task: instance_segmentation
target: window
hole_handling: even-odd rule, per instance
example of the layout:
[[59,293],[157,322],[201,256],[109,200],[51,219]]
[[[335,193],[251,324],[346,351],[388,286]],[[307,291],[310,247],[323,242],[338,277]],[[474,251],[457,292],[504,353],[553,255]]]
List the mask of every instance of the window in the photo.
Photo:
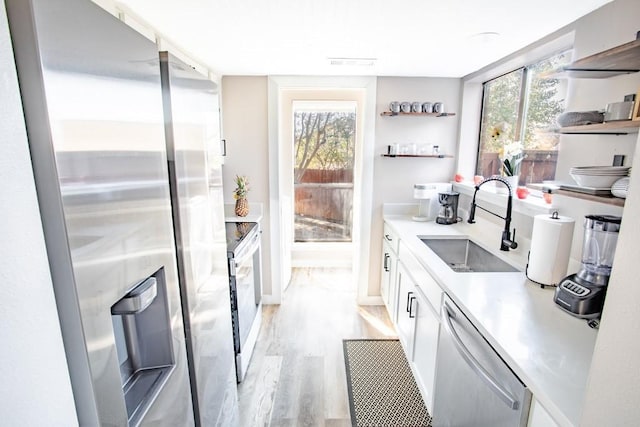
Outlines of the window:
[[551,131],[556,125],[556,118],[564,110],[566,93],[567,81],[554,78],[545,78],[544,74],[570,62],[571,50],[560,53],[536,63],[513,71],[484,83],[483,88],[483,100],[476,174],[487,177],[493,175],[518,175],[520,185],[554,179],[557,159],[559,136]]
[[295,101],[293,107],[293,121],[294,198],[295,202],[294,213],[295,242],[352,242],[352,217],[354,189],[353,173],[355,157],[356,123],[356,104],[349,101]]

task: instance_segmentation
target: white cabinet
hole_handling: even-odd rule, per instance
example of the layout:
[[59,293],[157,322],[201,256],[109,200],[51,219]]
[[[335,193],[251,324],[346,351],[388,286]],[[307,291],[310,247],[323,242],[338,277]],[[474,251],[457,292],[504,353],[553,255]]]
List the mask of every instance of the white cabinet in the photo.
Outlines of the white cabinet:
[[433,409],[437,348],[440,328],[439,315],[418,286],[415,291],[416,303],[415,311],[416,315],[412,362],[414,366],[414,375],[428,410],[433,414]]
[[398,251],[397,274],[397,294],[395,308],[396,317],[391,317],[396,326],[398,335],[428,410],[433,411],[433,405],[437,348],[440,329],[439,314],[442,296],[442,290],[432,277],[423,267],[404,244],[400,242]]
[[399,338],[402,344],[408,359],[411,363],[413,356],[413,347],[415,330],[416,312],[415,295],[416,287],[411,276],[408,273],[402,262],[398,262],[398,293],[396,325]]
[[[432,411],[434,394],[437,349],[440,330],[440,321],[439,316],[443,291],[426,269],[422,266],[406,246],[401,243],[399,251],[399,276],[403,270],[411,277],[411,281],[414,285],[409,301],[409,308],[413,317],[411,336],[411,341],[407,343],[405,348],[415,377],[428,410]],[[400,317],[398,317],[398,327],[400,335]],[[399,302],[399,313],[403,310]]]
[[382,259],[381,257],[382,266],[380,288],[381,295],[391,319],[395,324],[396,319],[397,297],[397,275],[398,255],[399,239],[396,233],[385,223],[382,242]]
[[391,315],[393,305],[391,300],[392,294],[392,289],[395,288],[394,284],[396,276],[397,262],[397,256],[386,239],[383,239],[381,264],[382,266],[380,288],[381,296],[389,314]]

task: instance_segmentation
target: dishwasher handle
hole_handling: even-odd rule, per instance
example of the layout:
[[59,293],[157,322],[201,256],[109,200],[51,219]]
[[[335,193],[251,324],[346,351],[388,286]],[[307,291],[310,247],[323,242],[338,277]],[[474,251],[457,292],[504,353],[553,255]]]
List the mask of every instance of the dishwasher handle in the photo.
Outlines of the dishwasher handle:
[[519,406],[519,402],[511,396],[509,392],[499,385],[497,381],[493,378],[465,346],[455,330],[450,318],[455,318],[455,313],[452,313],[448,303],[444,302],[442,313],[443,324],[452,338],[455,345],[460,354],[468,365],[499,398],[503,401],[513,410],[518,410]]

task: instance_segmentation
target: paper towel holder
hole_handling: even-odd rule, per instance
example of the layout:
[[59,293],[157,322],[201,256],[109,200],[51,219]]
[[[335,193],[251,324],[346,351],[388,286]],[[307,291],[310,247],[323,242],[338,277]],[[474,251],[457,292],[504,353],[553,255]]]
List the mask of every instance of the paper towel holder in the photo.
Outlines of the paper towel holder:
[[[537,281],[530,278],[528,273],[529,263],[529,262],[531,251],[529,251],[527,257],[527,263],[525,269],[525,275],[528,280],[538,285],[543,289],[546,287],[551,288],[555,288],[559,285],[557,284],[545,284]],[[558,210],[554,210],[549,218],[551,219],[558,220],[560,219]]]
[[540,286],[542,289],[547,288],[556,288],[558,284],[545,284],[537,281],[530,278],[528,274],[529,260],[531,252],[530,250],[528,253],[527,259],[527,263],[525,269],[525,275],[527,279],[528,280],[533,283]]

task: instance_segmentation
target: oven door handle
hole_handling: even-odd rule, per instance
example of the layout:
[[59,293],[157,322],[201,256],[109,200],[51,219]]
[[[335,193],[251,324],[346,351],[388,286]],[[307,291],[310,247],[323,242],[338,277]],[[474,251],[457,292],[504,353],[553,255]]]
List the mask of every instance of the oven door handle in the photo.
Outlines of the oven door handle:
[[446,330],[452,338],[457,350],[468,365],[476,374],[499,398],[505,402],[510,409],[517,410],[520,406],[519,401],[513,398],[508,391],[503,388],[499,384],[471,353],[466,347],[456,332],[451,321],[455,316],[448,304],[445,301],[441,316]]

